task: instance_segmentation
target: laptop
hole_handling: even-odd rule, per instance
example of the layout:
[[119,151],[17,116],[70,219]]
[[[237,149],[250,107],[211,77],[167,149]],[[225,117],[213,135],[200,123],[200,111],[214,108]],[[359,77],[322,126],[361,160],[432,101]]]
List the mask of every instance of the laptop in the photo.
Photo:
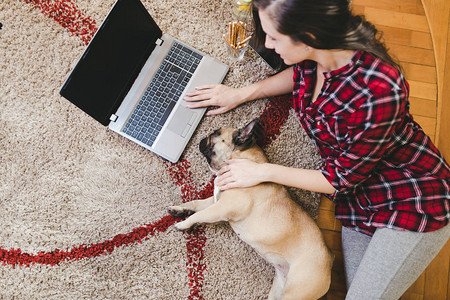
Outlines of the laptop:
[[151,151],[172,162],[177,162],[207,109],[187,109],[187,102],[183,100],[185,94],[193,90],[199,85],[221,83],[228,71],[228,66],[217,60],[162,32],[142,3],[138,0],[117,0],[60,90],[60,94],[103,125]]

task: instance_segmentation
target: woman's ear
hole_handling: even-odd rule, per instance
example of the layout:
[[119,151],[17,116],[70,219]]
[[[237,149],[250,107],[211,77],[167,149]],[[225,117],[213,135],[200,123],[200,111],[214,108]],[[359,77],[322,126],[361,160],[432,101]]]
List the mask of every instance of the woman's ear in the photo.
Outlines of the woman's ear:
[[234,144],[239,147],[241,151],[247,149],[253,145],[260,134],[262,130],[262,127],[259,118],[256,118],[249,123],[245,126],[237,131],[233,139]]

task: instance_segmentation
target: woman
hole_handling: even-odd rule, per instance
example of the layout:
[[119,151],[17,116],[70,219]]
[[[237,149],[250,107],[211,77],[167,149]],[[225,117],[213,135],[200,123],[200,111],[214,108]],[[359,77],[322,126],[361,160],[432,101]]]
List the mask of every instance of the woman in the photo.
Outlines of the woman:
[[191,108],[215,106],[210,115],[224,113],[247,101],[292,92],[295,111],[302,125],[317,147],[324,164],[319,170],[296,169],[273,164],[256,164],[247,160],[231,160],[218,173],[219,177],[216,183],[222,190],[249,186],[268,181],[326,194],[336,205],[336,217],[343,223],[342,240],[348,290],[347,299],[398,299],[423,271],[447,241],[450,235],[450,168],[439,152],[409,114],[408,87],[398,65],[394,62],[381,42],[375,28],[361,17],[351,15],[348,0],[253,0],[256,16],[265,34],[265,46],[278,53],[286,65],[294,65],[276,75],[251,85],[236,89],[221,85],[202,86],[187,96]]

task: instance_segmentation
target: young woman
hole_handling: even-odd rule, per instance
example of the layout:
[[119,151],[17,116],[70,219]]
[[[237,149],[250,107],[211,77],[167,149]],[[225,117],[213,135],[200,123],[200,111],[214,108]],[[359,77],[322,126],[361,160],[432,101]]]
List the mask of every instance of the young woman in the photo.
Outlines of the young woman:
[[257,164],[247,160],[231,160],[218,173],[219,177],[216,183],[224,190],[237,187],[245,187],[269,181],[326,194],[336,205],[336,216],[342,223],[343,250],[348,288],[347,299],[398,299],[424,270],[450,237],[450,168],[442,156],[409,113],[408,85],[396,64],[380,41],[376,29],[362,17],[351,15],[348,0],[252,0],[257,13],[256,18],[265,34],[265,46],[279,54],[285,64],[293,66],[265,80],[237,89],[222,85],[201,86],[185,98],[192,108],[214,106],[209,115],[224,113],[247,101],[292,92],[295,111],[303,127],[317,147],[324,164],[319,170],[296,169],[273,164]]

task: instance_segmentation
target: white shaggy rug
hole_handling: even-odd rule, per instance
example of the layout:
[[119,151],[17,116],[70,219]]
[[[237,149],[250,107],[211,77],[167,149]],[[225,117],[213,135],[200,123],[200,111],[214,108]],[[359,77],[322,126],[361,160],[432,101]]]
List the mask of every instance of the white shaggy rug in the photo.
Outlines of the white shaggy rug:
[[[0,224],[0,299],[264,299],[270,288],[274,271],[251,248],[239,240],[227,224],[205,226],[190,234],[177,232],[172,225],[178,220],[167,215],[166,206],[210,195],[212,191],[211,178],[206,162],[198,150],[198,142],[213,130],[225,126],[239,127],[260,116],[267,129],[263,145],[271,161],[286,165],[316,168],[320,162],[317,153],[294,115],[289,96],[267,99],[246,104],[224,115],[204,118],[178,164],[167,163],[159,157],[102,126],[59,95],[60,87],[113,4],[113,0],[1,0],[0,5],[0,74]],[[253,52],[249,50],[242,62],[233,62],[228,58],[222,35],[232,17],[233,0],[220,1],[206,0],[145,0],[144,4],[163,31],[188,43],[228,64],[231,68],[223,83],[238,87],[267,77],[274,72]],[[292,189],[295,199],[314,217],[317,212],[319,195]]]

